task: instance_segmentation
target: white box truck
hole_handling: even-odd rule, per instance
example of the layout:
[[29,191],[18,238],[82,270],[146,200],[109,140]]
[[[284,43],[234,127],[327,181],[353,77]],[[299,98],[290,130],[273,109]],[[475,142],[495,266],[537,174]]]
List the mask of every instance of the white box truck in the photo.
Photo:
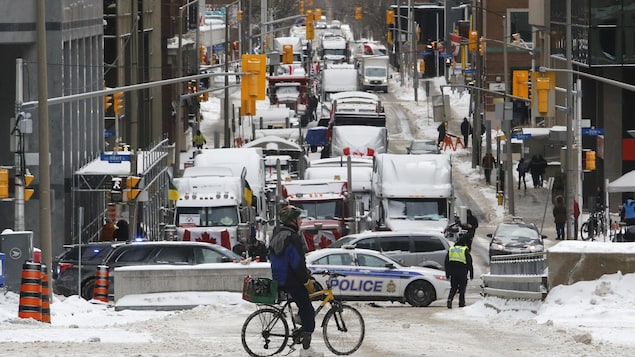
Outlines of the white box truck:
[[443,233],[449,223],[449,217],[453,217],[453,209],[454,197],[452,179],[452,166],[450,156],[434,154],[408,155],[392,154],[377,154],[375,158],[372,181],[373,191],[373,217],[378,229],[398,231],[423,231],[430,230]]
[[360,80],[359,89],[365,91],[382,91],[386,93],[388,92],[389,64],[389,56],[363,56],[358,59],[357,65],[359,73],[359,82]]

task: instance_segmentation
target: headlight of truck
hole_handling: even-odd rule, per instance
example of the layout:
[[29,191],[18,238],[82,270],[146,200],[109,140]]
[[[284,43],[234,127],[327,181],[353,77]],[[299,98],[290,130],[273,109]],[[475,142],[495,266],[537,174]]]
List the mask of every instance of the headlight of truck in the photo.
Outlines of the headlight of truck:
[[383,84],[386,84],[387,83],[387,79],[385,78],[383,78],[382,81]]
[[365,84],[369,84],[370,82],[370,80],[366,78],[364,78],[363,83]]

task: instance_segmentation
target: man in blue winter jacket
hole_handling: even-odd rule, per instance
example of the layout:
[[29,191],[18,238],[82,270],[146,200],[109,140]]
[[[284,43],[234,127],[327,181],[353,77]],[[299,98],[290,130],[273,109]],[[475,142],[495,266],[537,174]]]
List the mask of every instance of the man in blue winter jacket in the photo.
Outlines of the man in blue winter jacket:
[[[310,274],[306,267],[305,252],[303,240],[298,231],[301,221],[301,209],[290,205],[282,208],[278,214],[282,225],[272,238],[269,245],[269,257],[273,279],[277,281],[280,288],[290,294],[297,306],[302,327],[302,346],[305,351],[309,350],[312,334],[315,328],[314,309],[309,294],[315,291]],[[312,357],[319,354],[311,353]]]

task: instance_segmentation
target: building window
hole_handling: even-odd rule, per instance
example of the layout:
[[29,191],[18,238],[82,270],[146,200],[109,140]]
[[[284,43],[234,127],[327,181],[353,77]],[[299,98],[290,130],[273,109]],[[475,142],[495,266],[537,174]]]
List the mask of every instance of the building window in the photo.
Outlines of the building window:
[[512,34],[520,33],[520,38],[524,43],[528,44],[532,43],[533,39],[532,34],[532,29],[529,23],[529,14],[527,9],[508,9],[508,16],[509,20],[508,24],[509,36],[509,41],[512,42]]

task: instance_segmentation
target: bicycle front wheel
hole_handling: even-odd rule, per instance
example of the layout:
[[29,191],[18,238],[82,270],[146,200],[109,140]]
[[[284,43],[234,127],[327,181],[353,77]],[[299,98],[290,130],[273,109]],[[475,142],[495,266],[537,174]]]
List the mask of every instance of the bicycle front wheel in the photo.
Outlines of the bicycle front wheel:
[[273,308],[262,308],[249,315],[242,326],[241,337],[242,344],[246,352],[251,356],[255,356],[259,357],[270,356],[280,353],[285,347],[289,338],[289,330],[288,323],[281,312]]
[[328,349],[336,355],[348,355],[353,353],[359,349],[363,341],[365,333],[365,324],[362,316],[358,310],[350,306],[341,304],[333,305],[330,310],[325,315],[322,328],[324,341]]
[[589,226],[588,222],[584,222],[580,228],[580,236],[582,240],[588,240],[590,236],[594,233],[590,232],[589,231]]

